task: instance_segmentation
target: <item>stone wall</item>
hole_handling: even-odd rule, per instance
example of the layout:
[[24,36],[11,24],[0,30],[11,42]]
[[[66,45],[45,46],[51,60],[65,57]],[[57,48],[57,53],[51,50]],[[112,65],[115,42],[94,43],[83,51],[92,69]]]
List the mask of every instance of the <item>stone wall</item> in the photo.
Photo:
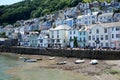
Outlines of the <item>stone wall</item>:
[[10,52],[15,53],[23,54],[36,55],[45,55],[54,56],[69,57],[83,58],[96,59],[120,59],[120,51],[106,51],[92,50],[73,50],[59,49],[45,49],[31,48],[16,47],[11,47]]

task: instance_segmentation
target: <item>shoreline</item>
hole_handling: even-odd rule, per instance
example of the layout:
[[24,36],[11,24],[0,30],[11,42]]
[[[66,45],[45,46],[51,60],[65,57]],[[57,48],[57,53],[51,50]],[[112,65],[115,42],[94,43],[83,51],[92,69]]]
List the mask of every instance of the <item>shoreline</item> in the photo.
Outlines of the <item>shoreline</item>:
[[[35,59],[41,58],[43,60],[40,60],[34,63],[30,63],[26,62],[24,64],[26,65],[22,65],[14,68],[7,71],[7,73],[15,75],[13,74],[16,74],[16,72],[20,72],[22,70],[38,69],[42,68],[47,69],[55,69],[69,71],[79,74],[86,75],[84,76],[89,76],[93,78],[93,80],[101,80],[99,79],[104,80],[108,79],[111,80],[120,80],[120,60],[97,60],[100,62],[96,65],[90,65],[90,63],[89,63],[91,59],[85,59],[84,58],[85,62],[80,64],[76,64],[74,63],[75,61],[76,60],[80,58],[73,58],[59,57],[55,57],[55,59],[53,60],[49,60],[49,56],[50,57],[52,56],[36,55],[24,55],[18,54],[15,56],[20,57],[20,56],[25,57]],[[56,65],[58,64],[56,63],[62,61],[67,61],[67,64],[61,65]],[[108,71],[113,70],[119,71],[119,73],[117,73],[113,74]],[[110,78],[112,79],[109,79]]]

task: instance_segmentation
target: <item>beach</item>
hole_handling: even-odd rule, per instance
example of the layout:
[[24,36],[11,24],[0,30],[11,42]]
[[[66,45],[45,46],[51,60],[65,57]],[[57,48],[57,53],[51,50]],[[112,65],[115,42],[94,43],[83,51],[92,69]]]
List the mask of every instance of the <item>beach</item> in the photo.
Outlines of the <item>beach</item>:
[[[24,65],[19,66],[11,69],[6,72],[9,74],[10,74],[18,76],[22,78],[21,80],[27,80],[28,76],[29,78],[31,77],[32,79],[32,76],[28,75],[23,75],[25,70],[29,70],[27,71],[33,70],[37,70],[33,73],[36,74],[36,78],[37,76],[37,74],[40,69],[45,69],[56,70],[60,70],[69,71],[69,73],[73,73],[77,75],[82,75],[83,79],[84,80],[108,80],[106,79],[113,80],[120,80],[120,60],[98,60],[98,64],[96,65],[91,65],[90,63],[91,59],[84,59],[85,61],[84,63],[76,64],[75,65],[75,60],[78,60],[78,58],[73,58],[59,57],[55,57],[55,59],[53,60],[49,60],[49,57],[51,56],[37,55],[23,55],[17,54],[18,58],[20,56],[29,58],[38,59],[43,59],[41,60],[40,60],[34,63],[24,62]],[[62,61],[66,61],[68,63],[63,65],[58,65],[57,63]],[[86,78],[86,79],[83,78],[87,77]],[[35,79],[33,80],[38,80],[36,79]],[[66,80],[68,80],[67,78]]]

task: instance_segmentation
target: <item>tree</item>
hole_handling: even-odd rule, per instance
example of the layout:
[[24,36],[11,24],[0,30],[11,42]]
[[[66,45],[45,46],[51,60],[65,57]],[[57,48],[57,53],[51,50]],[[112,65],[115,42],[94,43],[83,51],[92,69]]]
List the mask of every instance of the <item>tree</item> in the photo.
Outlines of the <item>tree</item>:
[[78,47],[77,37],[74,37],[74,47]]

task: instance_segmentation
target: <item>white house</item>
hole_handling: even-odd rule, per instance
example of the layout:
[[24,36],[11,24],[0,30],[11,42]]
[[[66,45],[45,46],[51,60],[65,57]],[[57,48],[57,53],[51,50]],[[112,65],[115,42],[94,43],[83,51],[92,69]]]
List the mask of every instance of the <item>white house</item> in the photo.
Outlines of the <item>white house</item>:
[[100,24],[94,24],[96,25],[92,25],[89,27],[88,38],[88,42],[90,47],[98,47],[96,48],[103,47],[110,47],[110,38],[108,28],[106,28]]
[[89,41],[88,42],[91,47],[100,47],[105,48],[106,47],[120,49],[120,22],[114,22],[110,23],[105,23],[92,25],[89,27],[89,31],[88,35]]
[[38,45],[37,43],[38,47],[42,47],[45,48],[49,47],[50,40],[49,35],[49,30],[42,30],[40,34],[39,33],[38,41]]
[[98,22],[104,23],[108,22],[112,22],[113,20],[113,13],[104,13],[98,16]]
[[120,49],[120,22],[114,22],[112,23],[107,23],[102,25],[106,27],[107,27],[109,31],[110,41],[110,47],[113,48]]
[[49,33],[51,42],[50,45],[51,47],[55,47],[59,48],[60,47],[66,47],[68,42],[68,30],[71,28],[69,26],[65,25],[61,25],[59,26],[55,27],[57,28],[53,28],[49,29]]
[[40,34],[39,33],[38,42],[37,46],[40,47],[46,48],[50,46],[48,46],[49,44],[49,36],[45,34]]

